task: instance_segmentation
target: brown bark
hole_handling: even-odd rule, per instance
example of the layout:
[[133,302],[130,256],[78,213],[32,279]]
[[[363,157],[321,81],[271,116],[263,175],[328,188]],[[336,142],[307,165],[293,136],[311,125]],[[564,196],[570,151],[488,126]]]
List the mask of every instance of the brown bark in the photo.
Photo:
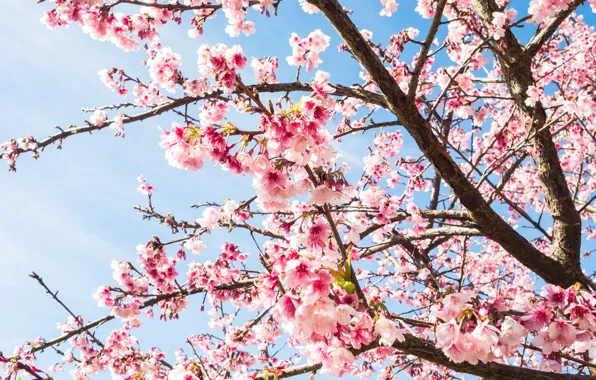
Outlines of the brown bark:
[[[400,342],[396,341],[393,345],[394,348],[405,353],[443,366],[458,372],[476,375],[488,380],[526,380],[530,379],[541,380],[581,380],[593,378],[587,375],[577,375],[546,372],[527,368],[523,368],[493,362],[472,364],[466,362],[462,363],[456,363],[450,360],[442,351],[438,349],[429,341],[407,334],[406,333],[404,342]],[[280,378],[287,378],[319,370],[322,366],[321,362],[316,364],[306,365],[280,370],[276,375]],[[374,342],[373,344],[363,347],[359,350],[354,350],[353,353],[357,355],[378,347],[378,343]],[[254,380],[262,380],[276,378],[272,375],[276,372],[272,372],[268,377],[263,373],[256,376]]]
[[[582,277],[580,266],[581,232],[581,218],[574,205],[559,159],[558,154],[550,129],[545,126],[547,122],[547,116],[543,107],[539,102],[532,106],[526,104],[528,88],[535,84],[532,74],[531,68],[533,56],[548,39],[564,19],[569,16],[582,1],[575,1],[546,27],[533,38],[528,49],[524,49],[510,29],[506,31],[503,43],[499,46],[502,50],[501,54],[495,54],[503,70],[505,81],[508,86],[516,104],[526,115],[532,117],[532,122],[526,125],[527,136],[533,136],[531,140],[532,146],[531,155],[536,166],[537,172],[550,213],[553,219],[553,250],[551,257],[562,266],[565,275],[577,279]],[[491,24],[494,12],[499,10],[494,0],[472,0],[473,6],[487,27]]]
[[337,0],[309,0],[309,2],[317,6],[332,24],[343,39],[354,56],[367,71],[378,86],[387,104],[387,108],[396,115],[416,142],[418,146],[454,192],[464,207],[468,209],[483,235],[495,241],[519,261],[546,281],[564,287],[568,287],[578,281],[584,282],[584,276],[575,269],[571,271],[559,261],[545,255],[539,251],[505,221],[490,207],[476,188],[466,177],[433,132],[429,124],[418,111],[415,104],[408,99],[379,59],[369,46]]

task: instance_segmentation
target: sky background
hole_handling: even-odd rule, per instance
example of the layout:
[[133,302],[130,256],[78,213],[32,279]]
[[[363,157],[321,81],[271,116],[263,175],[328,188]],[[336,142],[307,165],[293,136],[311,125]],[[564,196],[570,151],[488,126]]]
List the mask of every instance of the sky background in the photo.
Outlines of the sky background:
[[[169,128],[176,116],[169,115],[126,126],[126,138],[116,138],[108,131],[66,139],[63,151],[50,146],[36,162],[28,154],[18,159],[16,175],[0,165],[0,327],[0,350],[10,357],[13,347],[40,336],[50,339],[60,334],[54,323],[66,321],[66,313],[27,274],[36,271],[74,312],[92,320],[105,315],[109,311],[97,307],[91,295],[98,287],[112,282],[111,260],[136,260],[135,245],[149,241],[155,233],[166,240],[169,235],[166,227],[142,220],[132,206],[146,203],[145,197],[136,191],[136,177],[143,173],[156,189],[154,205],[163,215],[173,211],[180,218],[193,220],[201,214],[189,208],[191,204],[209,201],[221,202],[227,198],[246,199],[253,194],[249,179],[225,173],[207,163],[202,171],[194,172],[176,170],[168,165],[159,146],[159,127]],[[96,75],[99,70],[113,66],[125,68],[128,73],[147,79],[148,74],[140,62],[146,58],[145,52],[125,53],[110,43],[91,40],[78,26],[50,31],[38,21],[49,4],[36,5],[34,0],[6,2],[0,15],[0,51],[4,52],[1,65],[4,75],[0,76],[0,110],[2,117],[0,141],[30,135],[40,139],[56,132],[55,127],[81,123],[88,115],[82,113],[81,108],[115,103],[123,100],[103,86]],[[165,27],[161,43],[182,54],[182,72],[189,77],[197,76],[196,51],[201,44],[241,44],[247,57],[277,56],[280,60],[278,78],[282,81],[293,81],[296,69],[287,65],[284,58],[292,53],[288,41],[292,31],[303,37],[318,28],[331,36],[331,46],[323,56],[321,69],[332,73],[331,82],[347,85],[359,82],[357,62],[335,52],[340,39],[323,18],[304,14],[295,0],[285,0],[280,8],[280,16],[269,19],[249,10],[249,19],[256,22],[257,34],[249,38],[230,39],[224,32],[225,20],[222,15],[207,23],[206,34],[196,41],[186,37],[187,27]],[[413,13],[416,1],[404,0],[393,18],[378,18],[381,7],[378,0],[352,0],[341,3],[355,10],[354,19],[358,26],[374,31],[374,41],[386,43],[388,36],[412,25],[425,33],[429,23]],[[198,303],[191,299],[189,312],[181,314],[181,321],[148,321],[135,334],[141,337],[142,349],[160,345],[173,363],[173,351],[182,346],[186,337],[200,332],[207,319],[198,312]],[[366,140],[358,137],[345,139],[341,149],[347,161],[359,175],[362,163],[356,158],[365,152]],[[215,259],[222,237],[218,235],[205,239],[211,250],[199,259]],[[245,251],[255,252],[247,235],[237,234],[231,239]],[[39,363],[48,364],[59,361],[58,355],[48,351]],[[255,128],[249,118],[233,120],[242,129]],[[415,155],[417,151],[407,139],[402,155]],[[527,1],[514,1],[516,8],[526,11]],[[252,73],[246,72],[244,81],[252,84]],[[119,322],[112,322],[111,327],[104,328],[103,336]],[[55,378],[69,377],[64,372]]]

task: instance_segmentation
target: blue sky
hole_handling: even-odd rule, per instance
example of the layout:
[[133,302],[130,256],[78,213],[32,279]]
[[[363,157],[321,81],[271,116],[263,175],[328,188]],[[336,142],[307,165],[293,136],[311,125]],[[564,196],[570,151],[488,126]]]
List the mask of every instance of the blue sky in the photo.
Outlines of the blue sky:
[[[188,208],[190,204],[208,201],[223,201],[227,197],[244,200],[252,194],[251,181],[208,167],[198,172],[177,171],[168,165],[159,146],[159,125],[168,128],[174,116],[168,116],[126,126],[126,138],[115,138],[109,131],[67,139],[62,151],[50,146],[36,162],[28,155],[17,161],[18,173],[10,173],[0,166],[0,239],[2,246],[0,253],[0,349],[9,356],[14,346],[41,335],[48,339],[59,335],[54,323],[66,320],[66,313],[27,275],[35,270],[76,313],[83,314],[87,321],[105,315],[108,310],[97,308],[91,296],[97,287],[111,282],[110,260],[135,260],[135,245],[149,240],[155,233],[166,239],[169,235],[167,229],[152,222],[142,221],[132,205],[145,203],[144,197],[136,191],[136,177],[143,173],[156,188],[154,205],[164,213],[172,211],[179,217],[193,220],[200,214]],[[40,138],[53,133],[56,125],[80,124],[86,116],[79,109],[97,105],[112,104],[121,100],[102,85],[96,71],[114,66],[127,68],[127,72],[147,78],[147,72],[139,63],[146,57],[144,50],[134,53],[124,53],[111,44],[93,41],[76,26],[51,32],[38,21],[47,5],[36,5],[34,1],[13,1],[4,3],[0,18],[0,50],[4,52],[3,67],[4,76],[0,76],[0,106],[3,122],[0,132],[0,141],[30,135]],[[277,56],[281,59],[278,77],[283,81],[293,80],[295,68],[286,66],[285,57],[292,53],[287,41],[292,31],[303,37],[318,27],[333,38],[328,53],[324,54],[321,69],[332,73],[332,82],[349,85],[358,82],[358,65],[351,59],[344,60],[334,51],[340,40],[322,17],[303,14],[295,0],[283,1],[279,17],[268,20],[251,10],[249,17],[257,23],[257,35],[250,38],[230,39],[223,32],[225,21],[222,16],[207,24],[207,33],[197,41],[186,38],[186,27],[166,27],[161,42],[182,54],[182,70],[187,77],[198,75],[196,68],[196,50],[201,43],[241,43],[248,57]],[[425,33],[429,22],[413,16],[414,0],[403,1],[393,18],[378,18],[379,1],[362,2],[355,0],[343,3],[357,11],[354,18],[359,27],[375,32],[375,41],[386,41],[386,37],[412,25]],[[145,349],[155,345],[161,346],[170,356],[205,321],[191,301],[190,311],[182,315],[181,321],[171,322],[148,321],[138,333]],[[355,172],[361,172],[354,157],[364,152],[363,139],[349,138],[341,149]],[[214,258],[223,237],[215,236],[206,240],[212,251],[199,259]],[[238,234],[232,239],[246,251],[255,251],[246,235]],[[47,352],[41,362],[48,364],[60,359],[53,352]],[[415,155],[416,151],[408,141],[402,153]],[[238,118],[235,123],[251,123],[248,119]],[[515,5],[528,2],[514,1]]]

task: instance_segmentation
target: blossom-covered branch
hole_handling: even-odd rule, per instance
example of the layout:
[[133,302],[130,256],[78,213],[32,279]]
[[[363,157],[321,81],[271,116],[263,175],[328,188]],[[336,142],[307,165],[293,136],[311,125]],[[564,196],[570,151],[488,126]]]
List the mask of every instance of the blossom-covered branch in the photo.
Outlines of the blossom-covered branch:
[[[85,380],[104,371],[115,379],[196,380],[270,380],[317,373],[391,379],[404,372],[415,379],[454,379],[465,373],[491,379],[589,379],[596,374],[596,291],[587,263],[596,234],[596,164],[596,73],[596,33],[580,13],[583,0],[531,0],[526,15],[509,0],[418,0],[416,15],[429,20],[422,36],[416,26],[387,23],[390,36],[357,27],[354,21],[376,6],[382,18],[402,11],[395,0],[384,0],[347,10],[338,0],[224,0],[146,1],[60,0],[48,4],[42,20],[51,29],[78,24],[92,39],[109,41],[127,52],[144,47],[146,75],[115,67],[99,71],[99,79],[124,102],[87,109],[89,120],[43,139],[14,137],[0,145],[9,170],[16,170],[17,160],[77,135],[108,129],[121,138],[132,123],[167,125],[156,138],[168,164],[177,170],[200,171],[207,163],[246,180],[241,200],[218,189],[216,199],[200,199],[184,213],[160,211],[162,178],[138,177],[138,189],[147,202],[134,207],[143,219],[156,222],[155,233],[133,249],[137,260],[113,260],[113,279],[103,283],[91,297],[107,311],[102,318],[90,321],[70,308],[35,273],[33,277],[68,314],[56,339],[38,338],[15,348],[11,357],[0,354],[0,364],[10,380],[24,373],[44,379],[37,356],[52,348],[61,358],[46,373],[68,370],[73,379]],[[231,37],[254,34],[257,26],[277,35],[297,17],[301,8],[312,30],[299,34],[288,30],[289,46],[200,44],[190,66],[173,47],[164,46],[160,34],[166,24],[189,25],[185,33],[194,40],[218,25],[210,20],[223,15],[225,32]],[[190,327],[173,358],[134,334],[156,316],[163,325],[190,317]],[[517,28],[539,26],[524,46],[516,36]],[[267,24],[269,17],[288,17],[288,23]],[[283,64],[293,67],[289,81],[284,82]],[[338,34],[326,35],[330,23]]]

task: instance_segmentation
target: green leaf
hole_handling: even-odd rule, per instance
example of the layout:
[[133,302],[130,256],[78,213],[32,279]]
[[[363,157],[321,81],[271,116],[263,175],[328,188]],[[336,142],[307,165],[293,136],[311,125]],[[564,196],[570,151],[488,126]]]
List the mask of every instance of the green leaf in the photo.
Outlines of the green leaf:
[[356,290],[356,286],[350,281],[346,281],[340,280],[338,281],[334,281],[334,283],[346,291],[346,292],[350,294],[354,294]]
[[347,251],[347,256],[345,264],[345,275],[344,279],[346,280],[350,280],[351,278],[352,269],[351,268],[351,256],[349,251]]
[[344,281],[345,279],[345,275],[344,270],[343,268],[339,268],[338,270],[329,269],[329,273],[330,272],[334,283],[340,281]]
[[354,294],[356,290],[356,285],[352,282],[352,278],[351,273],[352,273],[350,256],[349,255],[344,263],[343,267],[340,267],[336,270],[329,269],[332,276],[333,283],[340,287],[350,294]]

